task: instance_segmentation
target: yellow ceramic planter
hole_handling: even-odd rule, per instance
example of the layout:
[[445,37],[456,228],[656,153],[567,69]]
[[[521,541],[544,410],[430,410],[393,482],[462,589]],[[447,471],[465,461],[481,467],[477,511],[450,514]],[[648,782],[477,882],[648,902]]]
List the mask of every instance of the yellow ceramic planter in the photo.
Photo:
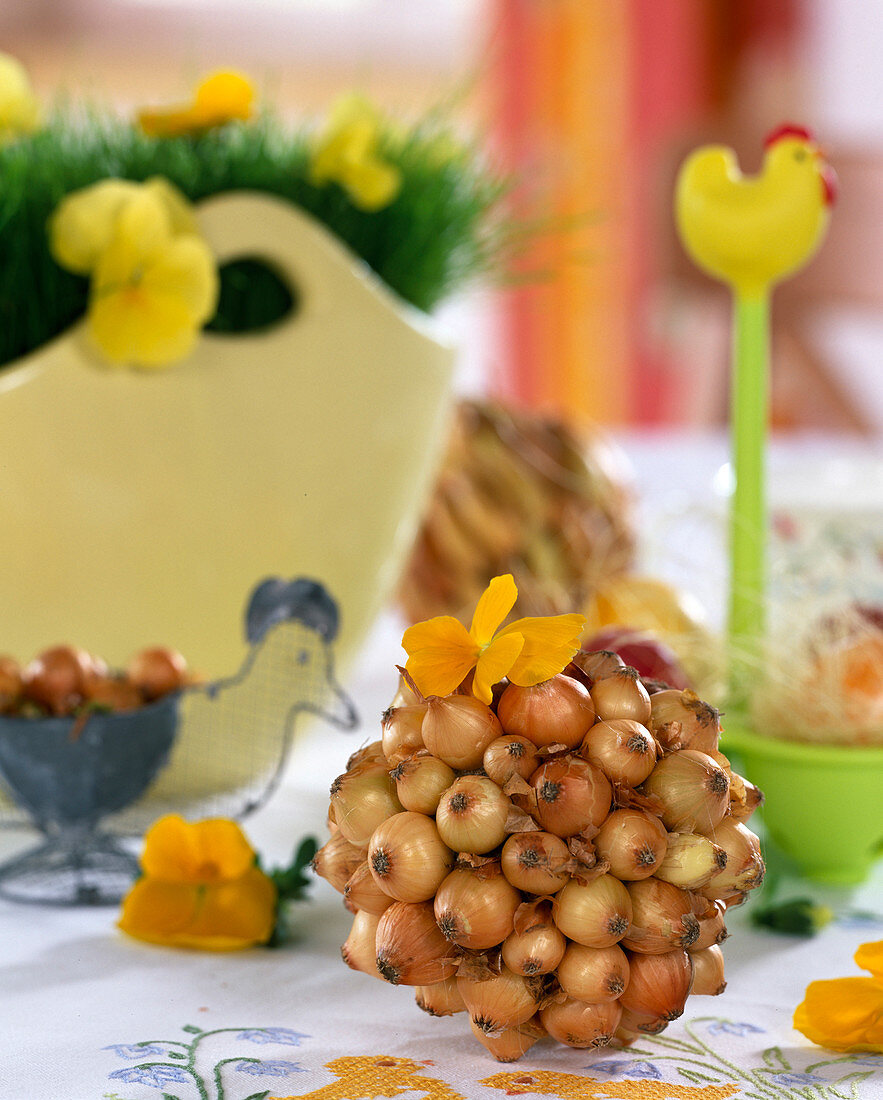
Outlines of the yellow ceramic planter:
[[727,725],[721,747],[726,754],[737,756],[746,777],[764,791],[765,802],[760,814],[770,838],[807,878],[824,884],[847,885],[862,883],[883,851],[883,748],[853,748],[799,743],[763,736],[735,723]]
[[349,659],[390,591],[410,542],[444,432],[454,352],[435,337],[425,316],[400,302],[330,234],[290,205],[266,196],[237,194],[210,199],[199,208],[200,226],[219,260],[248,256],[271,262],[292,285],[300,303],[295,315],[264,335],[204,335],[191,358],[161,373],[111,368],[94,358],[79,327],[0,373],[0,598],[4,610],[0,649],[24,660],[57,641],[81,645],[118,665],[144,645],[168,644],[181,649],[195,669],[210,679],[235,673],[246,653],[243,620],[245,601],[254,584],[267,576],[307,576],[320,580],[341,606],[338,658]]
[[[204,335],[192,356],[167,370],[154,372],[107,367],[88,349],[82,325],[0,373],[0,600],[4,612],[0,649],[23,661],[55,643],[79,644],[120,668],[141,647],[166,644],[182,651],[195,671],[218,688],[185,694],[172,758],[148,796],[156,806],[235,812],[256,803],[281,765],[297,712],[312,711],[349,721],[348,704],[334,688],[334,672],[313,631],[296,621],[277,625],[258,648],[247,645],[244,612],[255,585],[268,578],[307,578],[320,582],[338,605],[341,625],[330,646],[342,675],[390,593],[410,545],[446,434],[454,356],[424,315],[402,303],[328,232],[288,203],[261,195],[234,194],[210,199],[197,211],[202,229],[219,260],[247,257],[269,262],[290,283],[298,303],[296,313],[266,333],[237,336]],[[232,791],[239,797],[211,802]]]

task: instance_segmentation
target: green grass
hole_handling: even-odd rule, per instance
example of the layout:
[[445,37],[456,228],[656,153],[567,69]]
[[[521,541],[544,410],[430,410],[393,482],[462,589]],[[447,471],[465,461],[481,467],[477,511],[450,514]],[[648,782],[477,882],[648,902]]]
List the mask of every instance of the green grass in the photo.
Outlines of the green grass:
[[[503,234],[497,217],[507,185],[472,149],[460,145],[453,154],[440,155],[439,127],[426,123],[387,147],[383,154],[401,170],[403,183],[397,198],[385,209],[371,214],[357,209],[338,185],[314,186],[308,176],[310,135],[305,130],[289,129],[274,115],[212,131],[199,138],[151,139],[118,118],[95,111],[85,114],[61,110],[40,133],[0,149],[0,367],[53,339],[86,312],[89,281],[62,270],[49,254],[46,226],[50,214],[64,195],[109,176],[141,181],[160,174],[174,183],[194,202],[223,191],[258,190],[287,199],[323,222],[402,299],[428,312],[472,277],[489,269],[499,254]],[[221,304],[209,327],[219,331],[241,331],[267,322],[266,300],[285,305],[285,294],[271,272],[228,265],[222,272]]]

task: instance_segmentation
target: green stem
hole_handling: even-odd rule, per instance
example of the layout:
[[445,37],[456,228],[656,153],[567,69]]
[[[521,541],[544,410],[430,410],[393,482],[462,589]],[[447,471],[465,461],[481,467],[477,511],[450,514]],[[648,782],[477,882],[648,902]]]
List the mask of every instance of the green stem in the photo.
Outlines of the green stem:
[[756,672],[765,625],[765,547],[766,543],[765,442],[768,414],[769,368],[769,297],[764,293],[749,297],[735,292],[734,352],[730,418],[734,488],[730,512],[730,597],[728,622],[731,701],[744,706],[748,678]]

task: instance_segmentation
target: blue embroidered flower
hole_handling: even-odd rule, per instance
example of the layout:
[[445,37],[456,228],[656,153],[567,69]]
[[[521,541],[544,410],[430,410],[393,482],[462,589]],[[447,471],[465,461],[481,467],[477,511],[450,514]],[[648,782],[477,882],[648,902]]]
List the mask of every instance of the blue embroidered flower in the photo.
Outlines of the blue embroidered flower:
[[709,1025],[708,1030],[709,1034],[714,1034],[727,1033],[742,1036],[753,1033],[765,1033],[765,1029],[750,1023],[744,1022],[735,1022],[720,1020]]
[[171,1066],[150,1064],[141,1066],[123,1068],[112,1072],[107,1076],[111,1079],[121,1080],[127,1083],[134,1083],[143,1084],[157,1088],[161,1088],[170,1083],[186,1083],[191,1081],[191,1076],[182,1068]]
[[636,1060],[629,1061],[621,1060],[609,1060],[595,1063],[584,1068],[591,1071],[597,1071],[605,1073],[611,1076],[623,1076],[635,1078],[646,1078],[658,1080],[662,1080],[662,1074],[655,1065],[649,1062]]
[[153,1043],[147,1043],[117,1044],[107,1046],[101,1049],[114,1051],[119,1057],[131,1060],[140,1059],[149,1056],[165,1055],[167,1052],[164,1046]]
[[234,1064],[234,1068],[240,1072],[256,1076],[264,1076],[285,1077],[297,1072],[307,1072],[299,1064],[283,1060],[268,1060],[264,1061],[252,1060],[244,1060]]
[[869,1053],[858,1054],[853,1056],[848,1060],[853,1064],[865,1066],[877,1069],[883,1069],[883,1055],[867,1052]]
[[236,1037],[241,1039],[260,1044],[274,1043],[284,1045],[299,1046],[301,1040],[311,1036],[283,1027],[272,1027],[268,1028],[251,1029],[240,1032]]
[[774,1074],[770,1079],[772,1082],[784,1086],[798,1086],[811,1085],[825,1082],[825,1079],[816,1075],[808,1073],[791,1073]]

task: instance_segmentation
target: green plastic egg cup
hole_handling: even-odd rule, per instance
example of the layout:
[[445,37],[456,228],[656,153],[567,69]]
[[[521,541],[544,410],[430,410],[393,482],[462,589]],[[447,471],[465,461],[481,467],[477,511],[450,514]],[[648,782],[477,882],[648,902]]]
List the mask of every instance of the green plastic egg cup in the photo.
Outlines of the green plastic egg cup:
[[721,747],[726,754],[738,757],[743,775],[762,790],[766,799],[759,813],[769,839],[791,860],[804,878],[814,882],[837,886],[859,885],[867,878],[875,861],[883,854],[883,748],[857,748],[800,743],[758,734],[737,723],[727,724]]

